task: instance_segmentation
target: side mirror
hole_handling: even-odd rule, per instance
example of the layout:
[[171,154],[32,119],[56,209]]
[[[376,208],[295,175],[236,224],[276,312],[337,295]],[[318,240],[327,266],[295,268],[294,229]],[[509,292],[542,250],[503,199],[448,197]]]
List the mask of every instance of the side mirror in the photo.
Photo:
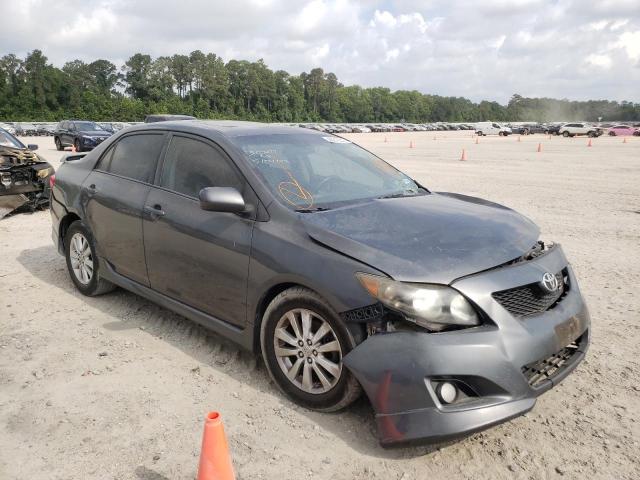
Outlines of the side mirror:
[[36,144],[30,144],[26,147],[30,150],[33,151],[38,150],[38,145]]
[[199,193],[200,207],[204,210],[211,211],[237,213],[242,213],[246,211],[246,205],[242,196],[238,190],[232,187],[209,187],[202,189]]

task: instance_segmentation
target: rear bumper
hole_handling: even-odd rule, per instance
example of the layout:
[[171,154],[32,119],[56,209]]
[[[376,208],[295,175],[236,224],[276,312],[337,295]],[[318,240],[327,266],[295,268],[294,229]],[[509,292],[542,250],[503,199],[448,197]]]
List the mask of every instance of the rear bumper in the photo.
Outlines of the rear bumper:
[[[534,407],[537,397],[563,380],[583,360],[589,344],[590,317],[579,290],[576,280],[558,246],[556,251],[521,265],[495,270],[454,282],[453,286],[474,302],[490,317],[494,324],[475,328],[436,334],[427,332],[401,331],[372,335],[343,358],[345,364],[361,383],[375,410],[380,442],[384,445],[412,443],[435,443],[467,435],[503,422],[525,413]],[[529,283],[531,278],[541,279],[540,271],[557,271],[566,267],[569,271],[571,290],[554,308],[538,315],[524,318],[514,318],[492,298],[490,292],[498,291],[507,284],[518,285],[513,279],[521,278],[523,284]],[[570,344],[575,348],[562,366],[546,379],[530,384],[523,367],[552,357]],[[443,381],[452,382],[470,394],[451,404],[443,404],[436,393],[434,386]]]

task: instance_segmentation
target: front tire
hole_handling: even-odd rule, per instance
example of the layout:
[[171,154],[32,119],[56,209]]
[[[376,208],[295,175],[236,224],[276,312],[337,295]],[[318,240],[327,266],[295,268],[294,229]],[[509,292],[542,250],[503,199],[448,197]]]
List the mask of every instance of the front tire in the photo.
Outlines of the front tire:
[[55,137],[54,140],[55,145],[57,150],[60,151],[64,150],[63,149],[63,147],[59,137]]
[[279,389],[297,403],[309,409],[325,412],[337,411],[346,407],[361,395],[361,387],[351,372],[344,367],[342,360],[355,346],[355,341],[350,331],[330,305],[317,293],[302,287],[294,287],[284,291],[274,298],[266,310],[261,323],[261,345],[263,357],[269,374]]
[[71,279],[76,287],[83,295],[90,296],[97,296],[108,292],[116,288],[112,283],[100,277],[98,258],[96,254],[95,243],[90,230],[79,220],[72,223],[65,234],[64,241],[65,255],[67,266]]
[[566,132],[563,132],[562,136],[566,138],[567,138],[571,135],[570,134],[568,131],[564,131]]

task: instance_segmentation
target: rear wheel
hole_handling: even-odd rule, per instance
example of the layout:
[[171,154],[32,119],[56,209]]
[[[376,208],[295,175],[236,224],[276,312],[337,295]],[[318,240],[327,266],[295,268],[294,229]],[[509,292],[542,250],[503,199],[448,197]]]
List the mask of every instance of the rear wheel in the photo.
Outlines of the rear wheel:
[[360,396],[361,388],[354,376],[343,365],[342,359],[355,347],[355,340],[348,328],[325,300],[313,291],[300,287],[295,287],[284,291],[271,302],[264,315],[261,327],[261,344],[263,357],[269,373],[279,389],[299,404],[310,409],[327,412],[340,410],[350,404]]
[[62,151],[63,149],[62,143],[61,142],[59,138],[60,137],[55,137],[54,141],[56,148],[58,151]]
[[609,136],[616,136],[616,135],[615,131],[610,131],[609,134]]
[[64,242],[66,262],[71,279],[79,291],[83,294],[89,296],[94,296],[106,293],[116,288],[112,283],[100,277],[99,264],[96,252],[93,238],[89,229],[79,220],[72,223],[65,234]]

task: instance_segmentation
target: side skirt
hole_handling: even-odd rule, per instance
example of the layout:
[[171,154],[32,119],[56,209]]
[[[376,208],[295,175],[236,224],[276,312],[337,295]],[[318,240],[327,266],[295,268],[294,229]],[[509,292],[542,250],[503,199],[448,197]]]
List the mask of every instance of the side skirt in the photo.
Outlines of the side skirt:
[[157,304],[189,319],[222,336],[231,340],[246,350],[253,351],[253,328],[241,328],[207,314],[190,306],[169,297],[125,277],[115,271],[108,261],[100,258],[101,276],[107,280],[125,289],[150,300]]

